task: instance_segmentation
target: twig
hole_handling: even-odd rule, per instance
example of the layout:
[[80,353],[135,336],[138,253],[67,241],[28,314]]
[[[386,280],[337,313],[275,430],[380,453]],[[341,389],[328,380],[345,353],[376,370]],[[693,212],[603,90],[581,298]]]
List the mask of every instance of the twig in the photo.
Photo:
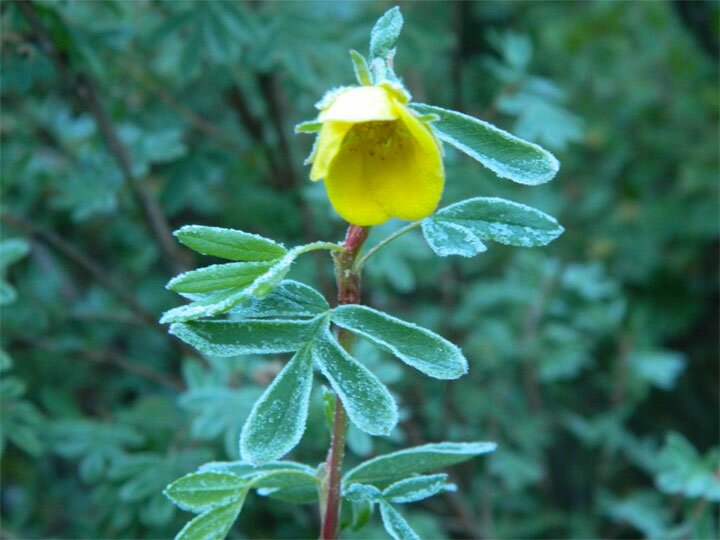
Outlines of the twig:
[[266,138],[262,123],[254,114],[248,106],[248,101],[241,88],[236,84],[225,93],[226,100],[236,112],[241,125],[250,136],[260,147],[271,172],[271,176],[270,183],[277,189],[280,178],[279,167],[271,148]]
[[134,313],[147,324],[161,329],[164,334],[164,329],[157,321],[155,316],[139,303],[137,299],[129,292],[130,288],[120,284],[110,277],[109,272],[102,267],[89,256],[74,246],[67,242],[54,232],[42,229],[23,217],[4,211],[0,218],[5,224],[27,235],[43,241],[85,270],[92,278],[132,309]]
[[370,249],[364,256],[359,259],[355,265],[355,272],[360,273],[367,261],[369,259],[382,248],[403,234],[421,225],[421,221],[417,221],[409,224],[389,235]]
[[90,75],[73,70],[66,53],[59,47],[40,19],[31,0],[18,0],[16,3],[31,26],[37,40],[44,51],[53,61],[70,89],[93,116],[110,153],[115,159],[131,192],[147,226],[172,270],[177,274],[185,269],[185,257],[172,237],[170,228],[162,211],[140,180],[135,176],[129,152],[120,139],[113,121],[100,100],[97,83]]
[[537,295],[533,303],[528,310],[524,321],[522,334],[520,340],[520,349],[523,353],[523,373],[526,397],[531,410],[535,414],[539,413],[543,406],[541,393],[534,361],[529,351],[531,343],[535,340],[547,303],[556,283],[556,272],[551,272],[544,277]]
[[293,166],[293,158],[289,142],[285,133],[284,126],[282,120],[282,105],[275,78],[272,74],[264,73],[258,76],[259,86],[266,101],[271,122],[278,138],[279,148],[282,157],[278,162],[278,172],[280,176],[279,186],[284,189],[295,187],[299,184],[297,175]]
[[174,109],[190,123],[194,127],[200,132],[217,141],[229,149],[235,152],[242,153],[246,151],[232,136],[226,133],[205,119],[193,110],[180,102],[159,84],[152,80],[143,73],[129,65],[128,71],[135,80],[149,91],[153,93],[166,104]]
[[156,370],[144,364],[128,359],[121,354],[114,351],[89,351],[80,351],[79,357],[103,365],[110,365],[142,377],[146,379],[172,389],[179,392],[185,391],[185,386],[181,380]]

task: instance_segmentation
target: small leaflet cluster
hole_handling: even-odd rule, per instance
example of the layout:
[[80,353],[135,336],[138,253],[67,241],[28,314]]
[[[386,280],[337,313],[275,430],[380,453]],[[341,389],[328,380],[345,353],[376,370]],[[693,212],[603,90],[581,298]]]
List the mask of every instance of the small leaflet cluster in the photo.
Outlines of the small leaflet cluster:
[[[254,491],[257,495],[295,504],[316,503],[321,484],[314,468],[291,461],[272,462],[258,466],[242,461],[231,462],[212,462],[201,466],[199,470],[175,481],[165,489],[165,495],[181,508],[198,515],[183,528],[176,538],[184,540],[204,539],[220,540],[226,535],[238,515],[249,492]],[[419,538],[395,506],[422,500],[445,491],[455,491],[455,486],[447,481],[447,474],[422,475],[423,473],[459,463],[495,450],[494,443],[452,443],[430,444],[379,456],[347,472],[342,478],[343,498],[350,505],[351,517],[346,526],[354,530],[360,530],[372,516],[375,506],[379,506],[381,517],[390,535],[397,539]]]

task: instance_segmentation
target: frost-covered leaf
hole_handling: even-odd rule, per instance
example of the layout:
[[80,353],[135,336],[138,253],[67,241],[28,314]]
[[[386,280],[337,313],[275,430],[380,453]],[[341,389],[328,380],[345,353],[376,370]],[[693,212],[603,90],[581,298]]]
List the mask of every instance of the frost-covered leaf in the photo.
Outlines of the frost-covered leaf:
[[471,257],[483,252],[487,251],[487,247],[477,236],[473,231],[461,225],[446,221],[436,221],[427,217],[421,224],[423,234],[428,244],[436,254],[442,257],[452,255],[458,255],[466,257]]
[[350,53],[356,78],[359,84],[366,86],[372,85],[372,79],[366,59],[357,50],[350,50]]
[[449,143],[478,161],[499,176],[522,184],[531,185],[541,184],[552,180],[559,170],[560,163],[552,154],[539,146],[514,136],[488,123],[461,113],[430,105],[413,103],[411,107],[422,114],[436,114],[440,119],[431,125],[439,138]]
[[191,321],[184,323],[176,323],[170,326],[169,332],[205,354],[226,357],[247,354],[267,354],[297,351],[306,345],[312,338],[322,320],[322,316],[310,320],[258,319],[239,322],[227,321]]
[[316,364],[327,379],[344,404],[350,419],[358,428],[372,435],[387,435],[398,421],[397,405],[387,389],[374,374],[347,353],[327,330],[324,335],[317,338],[312,348],[313,358]]
[[243,262],[212,265],[180,274],[169,281],[165,288],[180,293],[201,293],[243,287],[249,285],[258,277],[264,274],[273,266],[273,262],[261,261],[263,262]]
[[198,516],[191,521],[176,535],[175,540],[221,540],[225,538],[240,512],[247,491],[243,491],[242,498],[227,505],[214,508],[207,512]]
[[457,487],[453,484],[447,484],[447,474],[440,474],[412,477],[394,483],[383,490],[382,495],[389,502],[397,504],[414,502],[428,498],[445,491],[454,491]]
[[299,252],[296,248],[278,260],[263,274],[258,277],[247,287],[238,287],[213,293],[194,301],[189,304],[172,309],[164,313],[160,321],[162,323],[177,323],[215,316],[226,312],[238,305],[249,301],[255,298],[262,298],[268,295],[283,279],[288,272]]
[[672,432],[667,435],[664,446],[658,457],[657,473],[655,478],[657,486],[662,492],[672,494],[680,494],[690,498],[702,497],[714,501],[720,501],[720,478],[718,474],[718,463],[720,459],[720,453],[717,448],[710,450],[705,456],[701,456],[691,443],[680,434]]
[[314,471],[306,471],[294,469],[285,469],[270,472],[260,475],[252,481],[253,488],[257,491],[258,495],[272,498],[295,504],[305,504],[315,502],[318,497],[318,480],[314,474]]
[[227,315],[232,320],[240,320],[259,317],[309,317],[319,315],[328,311],[330,307],[322,294],[308,285],[292,280],[284,280],[268,295],[263,298],[254,298],[246,303],[234,308]]
[[444,442],[424,445],[376,457],[357,466],[344,475],[342,482],[346,485],[357,482],[383,487],[413,475],[452,465],[466,461],[476,456],[492,452],[496,449],[496,444],[492,442],[459,443]]
[[420,538],[414,530],[410,526],[403,516],[387,502],[381,499],[380,504],[380,508],[383,524],[388,534],[395,540],[420,540]]
[[441,256],[456,255],[473,256],[487,249],[482,240],[492,240],[503,244],[524,247],[544,246],[560,236],[564,230],[553,217],[528,206],[497,198],[478,197],[453,204],[440,210],[422,222],[423,234],[435,253]]
[[202,254],[238,261],[270,261],[286,255],[287,251],[283,246],[274,241],[261,236],[237,230],[215,227],[196,225],[186,225],[173,233],[182,244]]
[[226,505],[243,497],[246,490],[246,481],[236,475],[211,472],[204,472],[200,473],[193,473],[177,480],[168,486],[163,493],[182,509],[198,513],[207,511],[218,506]]
[[442,379],[455,379],[466,373],[468,369],[467,362],[460,349],[450,342],[426,329],[391,316],[383,312],[362,305],[343,305],[334,310],[331,317],[335,324],[366,338],[373,343],[394,355],[404,362],[431,377]]
[[399,7],[395,6],[387,11],[380,17],[371,31],[370,44],[370,55],[371,59],[380,58],[385,58],[390,52],[400,34],[403,24],[403,18]]
[[380,499],[382,495],[382,491],[375,486],[358,483],[353,483],[345,488],[342,493],[343,497],[352,502],[371,501],[376,501]]
[[305,430],[313,375],[312,359],[308,346],[298,352],[278,375],[255,405],[243,428],[240,439],[240,452],[243,459],[254,464],[261,464],[280,458],[294,448],[300,440]]
[[259,495],[274,498],[288,502],[302,504],[317,500],[317,479],[313,468],[300,463],[289,461],[277,461],[256,466],[246,461],[235,461],[231,462],[212,462],[204,464],[199,468],[199,472],[213,472],[236,475],[243,478],[252,489],[256,489]]
[[209,462],[202,465],[199,470],[202,471],[210,471],[231,474],[244,477],[249,477],[257,475],[261,473],[278,470],[285,470],[289,469],[296,470],[310,474],[315,472],[313,468],[301,463],[284,460],[257,465],[244,461]]

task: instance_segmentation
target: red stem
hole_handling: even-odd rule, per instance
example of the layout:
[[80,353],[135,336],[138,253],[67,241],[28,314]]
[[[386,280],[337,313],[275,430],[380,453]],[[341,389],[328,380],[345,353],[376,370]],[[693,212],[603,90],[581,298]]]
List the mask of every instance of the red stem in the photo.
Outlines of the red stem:
[[[326,466],[328,471],[326,504],[323,516],[321,535],[321,540],[334,540],[338,537],[339,520],[341,505],[341,476],[348,419],[344,406],[340,398],[336,396],[331,445],[327,457]],[[353,269],[354,262],[368,235],[369,228],[352,225],[348,228],[343,252],[334,253],[336,279],[338,290],[338,304],[348,304],[359,303],[361,288],[360,277]],[[345,349],[349,350],[352,345],[352,335],[338,328],[338,339]]]

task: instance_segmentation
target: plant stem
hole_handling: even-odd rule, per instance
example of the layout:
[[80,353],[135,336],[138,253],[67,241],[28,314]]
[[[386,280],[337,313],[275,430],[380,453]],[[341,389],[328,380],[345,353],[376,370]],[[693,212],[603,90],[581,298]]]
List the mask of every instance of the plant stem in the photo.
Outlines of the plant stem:
[[373,247],[362,257],[356,262],[354,270],[359,274],[367,261],[371,257],[378,251],[384,247],[389,243],[405,233],[421,225],[421,221],[415,221],[399,229],[385,238]]
[[[347,415],[343,404],[340,398],[336,395],[331,444],[327,458],[326,465],[328,473],[326,480],[326,496],[321,533],[321,540],[335,540],[338,534],[339,520],[341,505],[341,488],[340,484],[345,445],[347,426]],[[351,225],[348,229],[342,252],[333,251],[339,304],[351,304],[360,302],[361,285],[359,273],[354,268],[356,258],[368,235],[369,228]],[[349,351],[352,346],[352,335],[339,328],[338,333],[338,340],[345,349]]]
[[115,123],[101,98],[99,84],[88,72],[77,71],[71,62],[67,51],[56,40],[54,35],[45,26],[33,3],[29,0],[24,0],[16,3],[30,25],[41,48],[55,64],[61,76],[80,104],[88,109],[94,120],[100,134],[106,144],[109,153],[113,156],[119,167],[150,233],[164,257],[165,261],[176,274],[186,270],[188,259],[173,238],[167,218],[142,179],[137,177],[129,150],[120,137]]

